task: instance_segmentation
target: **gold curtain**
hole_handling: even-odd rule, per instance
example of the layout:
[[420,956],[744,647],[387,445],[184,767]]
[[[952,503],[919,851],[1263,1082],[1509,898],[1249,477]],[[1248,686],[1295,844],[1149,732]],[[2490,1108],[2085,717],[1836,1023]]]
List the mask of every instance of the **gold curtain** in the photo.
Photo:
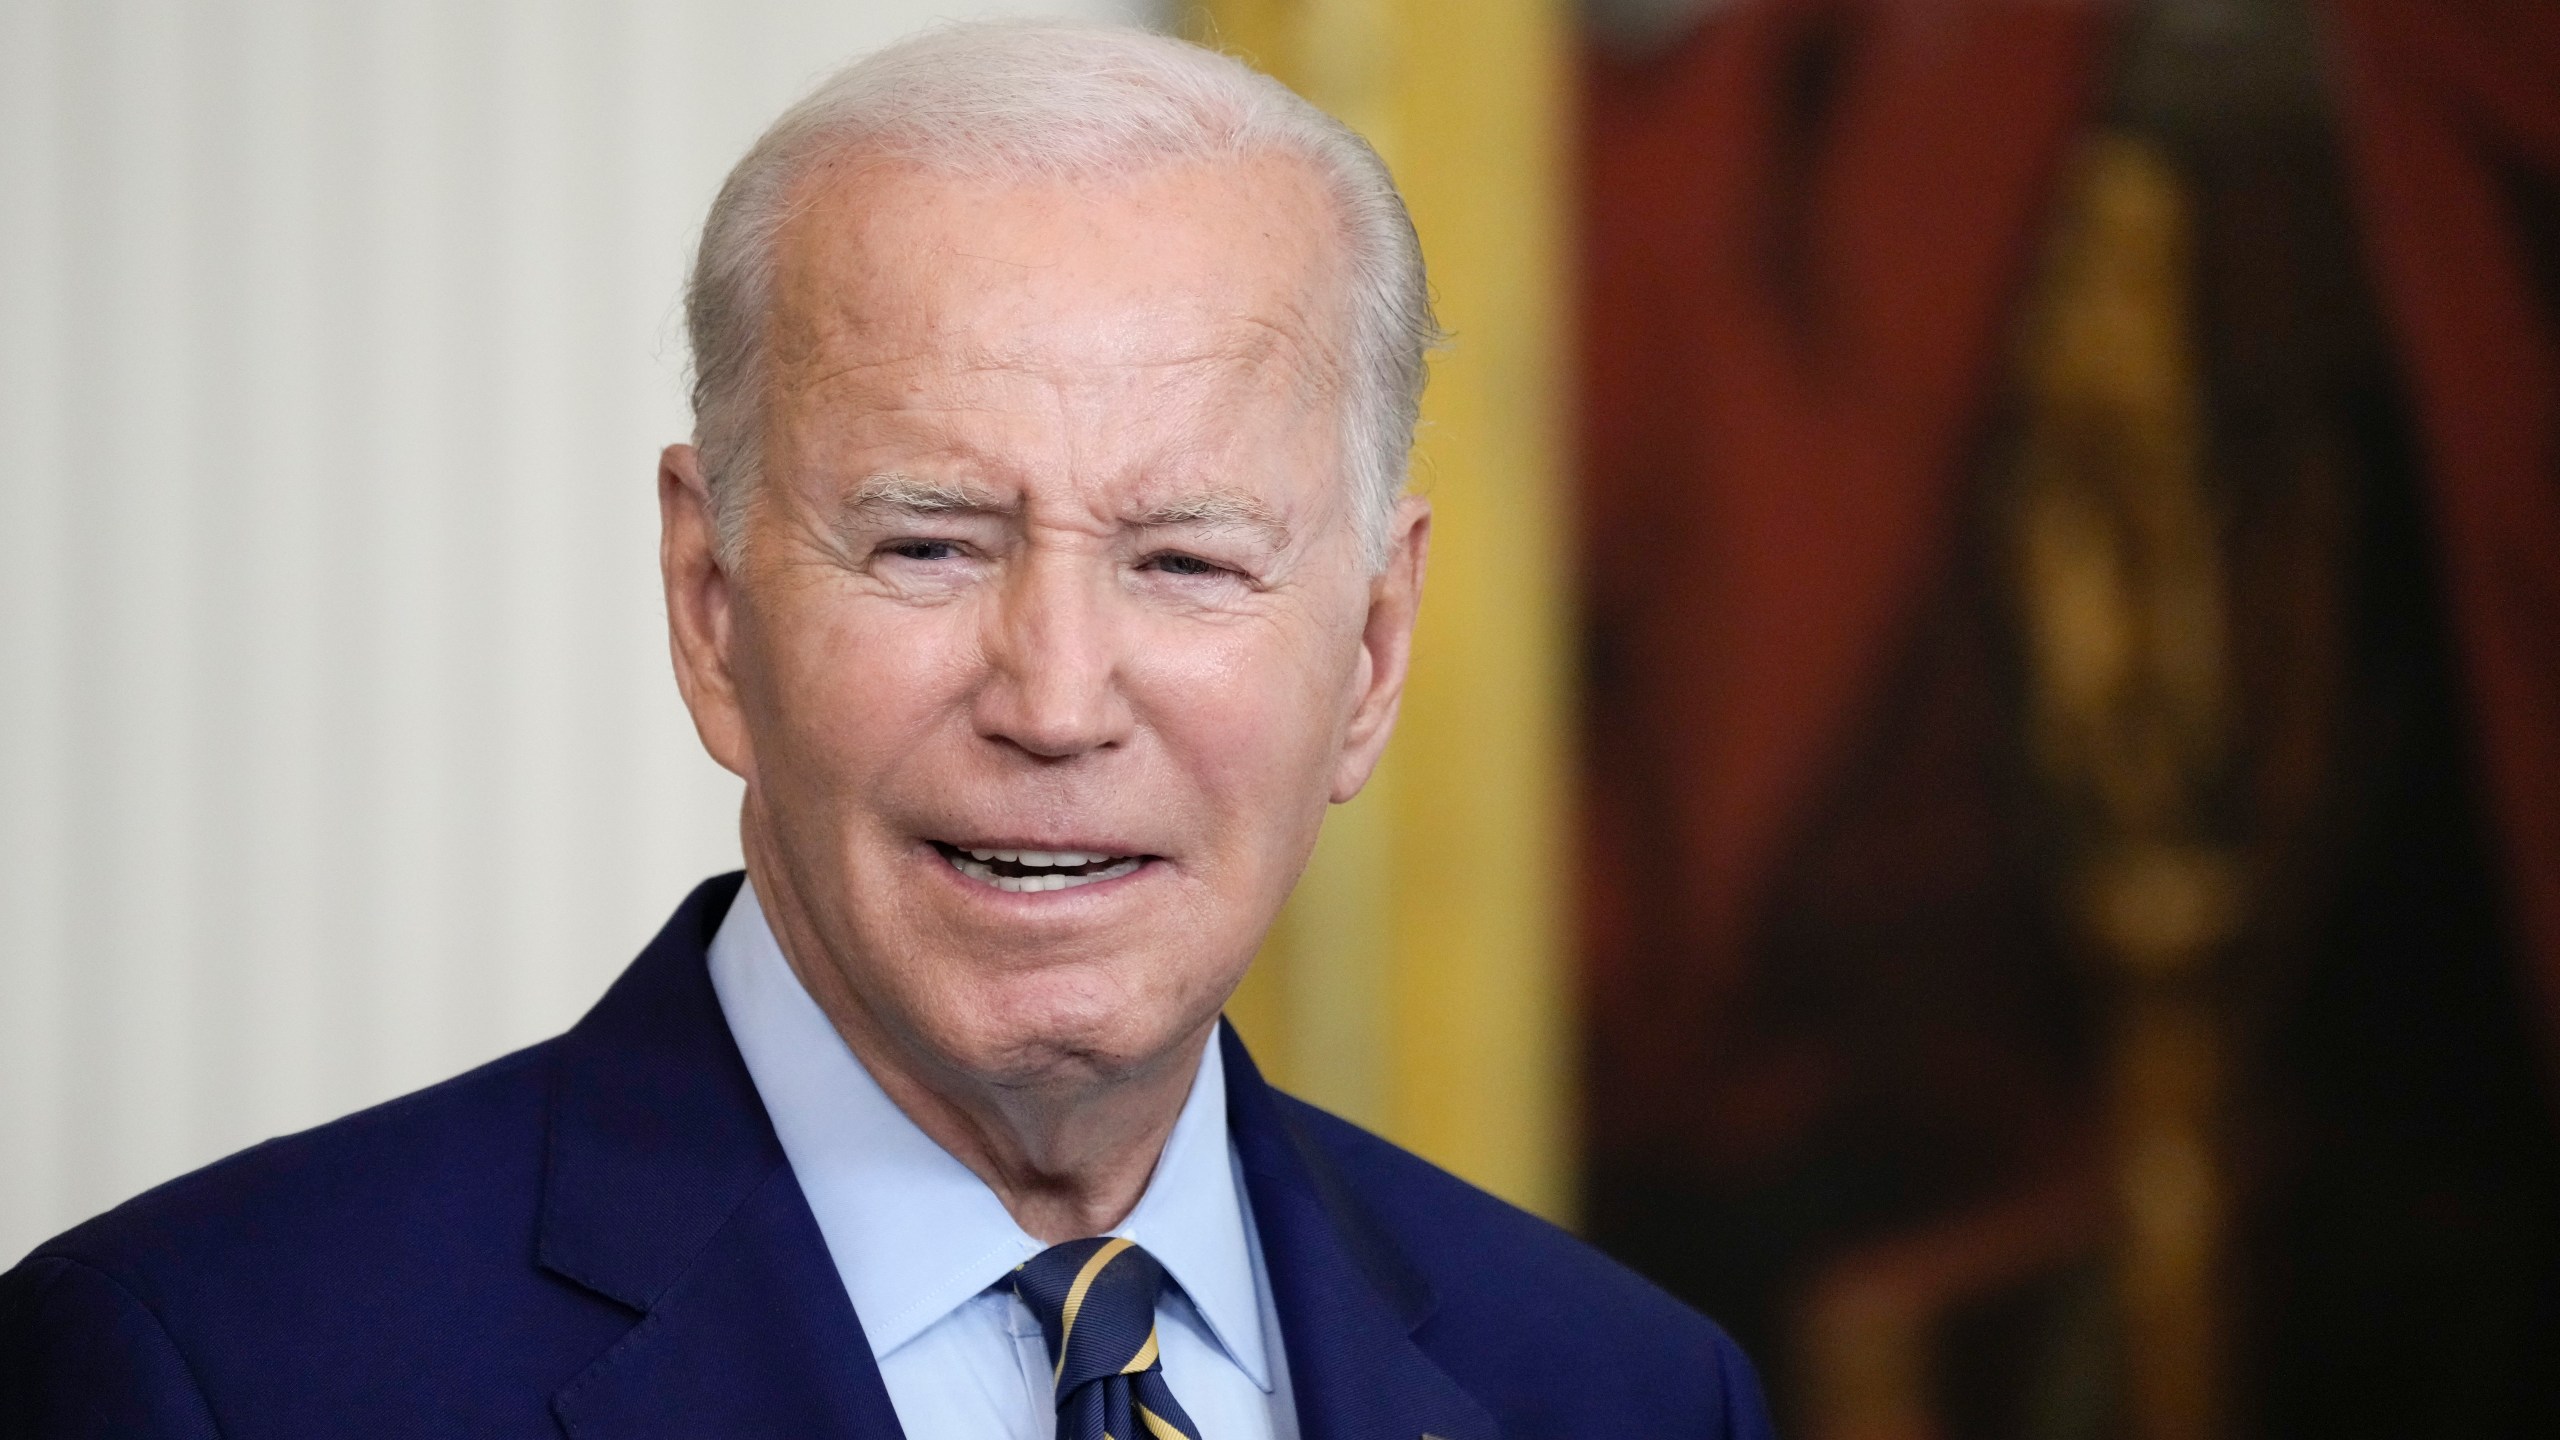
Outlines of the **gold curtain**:
[[2229,1076],[2228,951],[2246,908],[2246,858],[2215,814],[2238,747],[2221,515],[2210,469],[2194,311],[2195,208],[2186,180],[2156,141],[2111,131],[2084,146],[2026,332],[2020,373],[2024,403],[2011,521],[2026,648],[2031,754],[2066,844],[2065,869],[2081,943],[2102,962],[2110,996],[2118,1290],[2126,1363],[2128,1433],[2146,1440],[2207,1440],[2228,1431],[2225,1385]]
[[1566,335],[1561,292],[1566,18],[1556,0],[1203,0],[1188,17],[1192,35],[1265,69],[1365,134],[1391,165],[1415,215],[1449,344],[1435,360],[1413,475],[1437,513],[1428,587],[1399,733],[1369,791],[1333,815],[1313,862],[1230,1014],[1277,1082],[1522,1205],[1562,1220],[1573,1213],[1568,907],[1573,860],[1566,792],[1568,696],[1562,422]]

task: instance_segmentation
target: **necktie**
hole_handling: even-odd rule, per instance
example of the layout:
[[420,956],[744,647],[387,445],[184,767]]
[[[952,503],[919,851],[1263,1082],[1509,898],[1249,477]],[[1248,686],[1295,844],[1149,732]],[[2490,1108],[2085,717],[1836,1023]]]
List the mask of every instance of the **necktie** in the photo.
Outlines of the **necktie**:
[[1055,1245],[1017,1268],[1012,1285],[1040,1323],[1052,1359],[1058,1440],[1199,1440],[1197,1429],[1173,1397],[1163,1375],[1154,1322],[1155,1305],[1165,1277],[1162,1268],[1146,1251],[1124,1238],[1097,1237]]

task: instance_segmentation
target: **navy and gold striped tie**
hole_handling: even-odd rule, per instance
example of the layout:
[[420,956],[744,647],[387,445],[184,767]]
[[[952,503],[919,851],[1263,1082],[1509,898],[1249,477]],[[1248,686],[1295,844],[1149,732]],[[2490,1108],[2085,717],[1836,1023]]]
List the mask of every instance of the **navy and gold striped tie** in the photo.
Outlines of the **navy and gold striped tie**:
[[1058,1440],[1199,1440],[1197,1429],[1172,1396],[1163,1374],[1154,1322],[1155,1306],[1165,1277],[1161,1265],[1127,1238],[1097,1237],[1055,1245],[1016,1269],[1012,1286],[1039,1321],[1052,1359]]

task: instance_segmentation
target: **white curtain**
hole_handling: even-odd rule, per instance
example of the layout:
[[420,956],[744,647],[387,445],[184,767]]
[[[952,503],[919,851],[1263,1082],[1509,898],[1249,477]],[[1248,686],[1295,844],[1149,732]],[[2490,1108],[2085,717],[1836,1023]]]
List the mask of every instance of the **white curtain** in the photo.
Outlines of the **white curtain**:
[[227,1151],[411,1089],[562,1029],[588,1005],[694,881],[735,864],[735,783],[700,754],[670,681],[654,567],[654,453],[686,430],[677,288],[693,230],[724,168],[786,100],[840,60],[942,15],[1023,9],[1153,19],[1147,0],[962,5],[901,0],[0,0],[0,1267],[54,1230]]

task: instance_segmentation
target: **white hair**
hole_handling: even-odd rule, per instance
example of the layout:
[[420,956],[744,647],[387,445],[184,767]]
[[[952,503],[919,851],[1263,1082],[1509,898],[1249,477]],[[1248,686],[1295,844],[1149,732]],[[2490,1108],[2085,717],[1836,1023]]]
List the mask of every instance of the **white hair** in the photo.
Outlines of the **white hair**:
[[1385,164],[1360,136],[1271,78],[1226,55],[1146,30],[1055,21],[991,21],[940,26],[848,65],[783,114],[733,168],[708,213],[687,291],[686,315],[694,362],[695,439],[712,499],[723,554],[734,562],[759,465],[763,341],[779,232],[794,211],[796,183],[815,161],[851,150],[971,178],[1084,176],[1134,171],[1173,161],[1229,161],[1278,152],[1309,163],[1334,202],[1349,295],[1343,450],[1357,533],[1373,568],[1385,563],[1391,520],[1403,491],[1428,352],[1438,339],[1416,232]]

